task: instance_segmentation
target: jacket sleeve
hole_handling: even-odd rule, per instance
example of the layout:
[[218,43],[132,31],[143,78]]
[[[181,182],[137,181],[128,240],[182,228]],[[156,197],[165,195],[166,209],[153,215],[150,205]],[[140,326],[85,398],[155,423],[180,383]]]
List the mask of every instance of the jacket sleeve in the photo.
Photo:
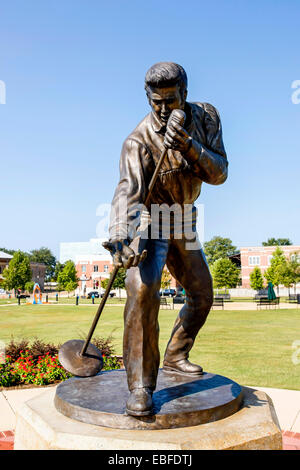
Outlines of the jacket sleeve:
[[146,147],[137,141],[131,138],[127,138],[123,145],[120,160],[120,179],[113,198],[111,210],[109,233],[111,241],[127,239],[131,242],[135,236],[137,228],[140,223],[141,206],[145,200],[146,194],[146,186],[144,176],[143,162],[147,153]]
[[228,172],[228,162],[226,153],[223,142],[222,133],[222,127],[218,111],[211,105],[207,103],[204,103],[200,105],[203,109],[204,113],[202,124],[204,128],[206,139],[205,145],[194,140],[191,151],[193,154],[193,161],[192,166],[196,174],[203,181],[207,183],[216,185],[221,184],[226,181]]

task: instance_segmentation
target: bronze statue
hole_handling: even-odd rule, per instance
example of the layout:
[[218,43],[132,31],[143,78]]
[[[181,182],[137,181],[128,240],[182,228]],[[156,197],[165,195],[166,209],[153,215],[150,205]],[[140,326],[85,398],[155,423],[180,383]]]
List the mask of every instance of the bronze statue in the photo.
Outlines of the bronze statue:
[[[112,253],[114,265],[128,269],[126,280],[127,299],[124,314],[124,329],[123,356],[130,394],[126,407],[127,414],[138,416],[150,415],[152,411],[152,394],[155,389],[160,359],[158,344],[159,331],[158,316],[160,301],[159,293],[163,268],[166,263],[170,272],[186,292],[186,301],[175,322],[164,356],[163,369],[166,373],[179,374],[198,377],[203,373],[202,367],[189,362],[188,357],[198,332],[205,322],[213,301],[212,279],[201,246],[197,240],[195,211],[192,205],[192,223],[190,228],[194,236],[193,249],[186,249],[191,240],[191,234],[183,233],[181,238],[176,236],[172,217],[170,227],[170,236],[165,239],[160,228],[159,236],[151,237],[143,238],[137,236],[142,217],[136,206],[146,200],[148,186],[164,147],[168,149],[146,208],[151,214],[151,205],[157,204],[178,205],[184,210],[198,198],[203,182],[215,185],[221,184],[226,180],[228,163],[222,139],[222,132],[219,114],[210,103],[187,103],[187,75],[180,65],[170,62],[162,62],[154,65],[148,71],[145,78],[145,90],[152,110],[138,125],[124,142],[120,162],[120,180],[113,199],[109,242],[105,245]],[[174,120],[168,121],[173,110],[182,110],[185,114],[185,122],[183,126]],[[115,208],[124,196],[127,204],[127,214]],[[138,254],[147,249],[147,257]]]

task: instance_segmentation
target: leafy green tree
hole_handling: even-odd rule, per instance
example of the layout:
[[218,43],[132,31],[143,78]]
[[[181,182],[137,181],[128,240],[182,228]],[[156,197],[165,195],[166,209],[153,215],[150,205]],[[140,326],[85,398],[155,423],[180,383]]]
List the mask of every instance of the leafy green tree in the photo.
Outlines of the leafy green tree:
[[236,253],[237,249],[232,243],[231,239],[227,238],[224,238],[220,236],[215,236],[209,241],[204,243],[204,251],[208,264],[211,265],[217,260],[220,259],[225,258],[235,253]]
[[258,291],[264,288],[264,282],[263,277],[261,271],[259,267],[255,267],[251,273],[250,274],[250,284],[251,288],[257,291]]
[[8,254],[13,255],[15,255],[13,254],[17,251],[15,250],[13,250],[4,248],[0,248],[0,251],[2,251]]
[[59,291],[64,290],[70,292],[73,290],[75,290],[78,285],[79,278],[77,277],[77,273],[75,265],[73,261],[70,260],[65,263],[65,265],[63,269],[58,275],[57,279]]
[[109,281],[109,278],[104,278],[106,279],[102,279],[101,282],[101,287],[104,289],[106,289]]
[[57,260],[55,267],[54,273],[52,279],[55,283],[57,280],[58,276],[60,272],[62,272],[65,266],[65,264],[61,263],[58,261]]
[[287,276],[288,267],[288,263],[286,258],[282,250],[278,246],[272,255],[270,267],[265,271],[264,276],[268,282],[270,282],[279,289],[279,285],[284,283],[286,281],[285,277]]
[[41,249],[36,249],[31,251],[30,254],[30,261],[32,262],[43,263],[46,265],[46,270],[45,274],[46,280],[50,280],[53,276],[55,272],[56,263],[56,259],[49,248],[43,247],[39,248]]
[[214,283],[214,287],[219,288],[235,288],[239,282],[240,276],[240,270],[230,259],[226,258],[222,258],[215,261],[211,269]]
[[[121,297],[121,289],[124,289],[125,287],[126,271],[124,268],[120,268],[118,271],[117,275],[112,286],[112,289],[119,289],[119,297]],[[109,277],[105,279],[101,280],[101,287],[105,289],[106,289],[109,281]]]
[[293,283],[293,274],[290,266],[288,260],[286,264],[286,265],[281,267],[280,269],[282,273],[280,274],[282,275],[281,280],[283,285],[288,288],[289,293],[290,293],[290,289]]
[[161,287],[162,289],[166,289],[169,288],[171,281],[171,277],[170,272],[166,269],[164,269],[162,273],[161,282]]
[[292,242],[287,238],[277,238],[277,239],[273,237],[274,238],[269,238],[266,242],[262,242],[262,246],[288,246],[292,245]]
[[124,289],[125,287],[126,271],[124,268],[120,268],[118,271],[117,275],[113,284],[113,288],[115,289],[119,289],[119,298],[121,298],[121,289]]
[[34,284],[36,284],[32,281],[30,281],[26,283],[25,286],[25,290],[30,293],[33,293]]
[[29,258],[27,254],[21,251],[16,251],[7,268],[4,269],[3,274],[3,285],[5,289],[10,290],[12,289],[24,291],[27,282],[31,281],[32,275]]
[[296,295],[296,285],[300,280],[300,257],[299,253],[294,252],[290,257],[287,263],[288,264],[288,268],[289,274],[291,280],[291,284],[294,284],[294,291]]
[[66,283],[65,287],[64,291],[65,289],[70,295],[70,292],[75,291],[75,289],[76,289],[78,285],[78,281],[70,281]]

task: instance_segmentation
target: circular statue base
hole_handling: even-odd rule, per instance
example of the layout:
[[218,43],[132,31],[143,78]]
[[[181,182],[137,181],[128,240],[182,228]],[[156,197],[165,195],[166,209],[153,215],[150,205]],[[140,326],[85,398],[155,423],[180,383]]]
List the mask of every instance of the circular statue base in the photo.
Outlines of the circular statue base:
[[195,426],[220,420],[230,416],[238,411],[242,402],[242,389],[237,383],[225,377],[210,373],[205,373],[199,377],[186,377],[176,374],[165,373],[160,368],[158,376],[157,386],[153,396],[153,415],[145,417],[135,417],[126,414],[126,404],[129,394],[125,370],[104,371],[96,376],[87,378],[72,378],[60,384],[57,388],[54,402],[57,410],[65,416],[85,423],[118,429],[136,430],[167,429]]

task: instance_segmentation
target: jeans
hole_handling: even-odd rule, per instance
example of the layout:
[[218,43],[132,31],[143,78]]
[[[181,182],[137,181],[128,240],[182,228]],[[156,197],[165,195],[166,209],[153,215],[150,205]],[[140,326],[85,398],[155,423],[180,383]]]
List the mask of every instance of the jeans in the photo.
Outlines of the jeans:
[[158,343],[159,335],[158,313],[160,306],[160,298],[159,293],[163,268],[166,264],[171,274],[186,291],[186,302],[180,311],[173,328],[165,353],[164,360],[171,362],[176,362],[182,359],[187,359],[198,332],[205,322],[213,301],[212,280],[204,254],[199,244],[193,249],[187,249],[188,240],[183,235],[181,239],[177,239],[171,234],[170,239],[142,240],[136,238],[130,246],[137,252],[147,248],[147,258],[136,267],[130,268],[127,272],[126,280],[127,300],[124,312],[123,358],[127,374],[127,378],[129,390],[146,387],[155,390],[160,358]]

